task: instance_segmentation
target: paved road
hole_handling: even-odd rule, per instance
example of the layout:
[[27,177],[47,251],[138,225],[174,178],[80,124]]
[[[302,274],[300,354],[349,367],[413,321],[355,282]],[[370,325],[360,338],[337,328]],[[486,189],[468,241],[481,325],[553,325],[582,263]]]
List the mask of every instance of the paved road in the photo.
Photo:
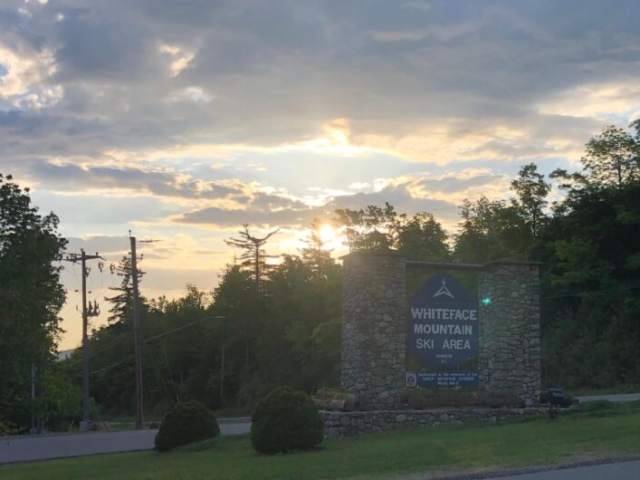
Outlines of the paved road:
[[640,477],[640,461],[628,461],[630,462],[613,463],[575,468],[565,469],[503,477],[492,477],[501,480],[610,480],[638,480]]
[[640,400],[640,396],[639,392],[634,394],[626,394],[604,395],[599,395],[579,396],[575,397],[581,402],[601,400],[605,400],[613,402],[628,402]]
[[[154,441],[157,430],[93,432],[79,434],[51,435],[5,439],[0,439],[0,464],[42,460],[110,453],[141,451],[153,449]],[[250,431],[250,418],[236,418],[234,419],[218,419],[222,435],[234,435],[245,434]]]

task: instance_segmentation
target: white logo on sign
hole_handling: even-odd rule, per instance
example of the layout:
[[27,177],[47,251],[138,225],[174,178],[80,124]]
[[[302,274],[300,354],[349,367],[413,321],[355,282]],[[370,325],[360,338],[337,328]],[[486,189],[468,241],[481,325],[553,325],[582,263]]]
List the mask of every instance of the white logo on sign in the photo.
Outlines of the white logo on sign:
[[444,278],[443,277],[442,283],[442,287],[434,294],[433,298],[440,296],[445,295],[453,299],[455,299],[455,298],[451,293],[446,286],[446,283]]

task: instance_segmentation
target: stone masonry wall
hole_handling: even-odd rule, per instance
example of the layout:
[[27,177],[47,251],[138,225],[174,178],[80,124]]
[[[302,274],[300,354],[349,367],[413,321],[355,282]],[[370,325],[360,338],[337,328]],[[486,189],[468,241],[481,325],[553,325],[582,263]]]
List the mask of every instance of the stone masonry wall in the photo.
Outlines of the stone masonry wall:
[[508,391],[516,394],[528,405],[536,405],[539,400],[541,385],[539,277],[539,263],[501,261],[487,264],[479,279],[479,299],[487,298],[491,301],[487,306],[480,302],[479,309],[479,382],[482,389],[495,391]]
[[396,252],[354,252],[344,257],[343,273],[342,368],[341,384],[343,388],[357,394],[362,409],[381,409],[396,408],[401,405],[401,397],[405,387],[406,313],[406,280],[405,259]]
[[473,422],[483,422],[494,423],[507,420],[528,417],[541,416],[549,413],[547,408],[531,408],[509,409],[504,407],[499,409],[489,408],[455,408],[424,410],[371,411],[363,412],[335,412],[325,411],[321,412],[324,420],[326,438],[340,438],[395,429],[445,425],[460,425]]

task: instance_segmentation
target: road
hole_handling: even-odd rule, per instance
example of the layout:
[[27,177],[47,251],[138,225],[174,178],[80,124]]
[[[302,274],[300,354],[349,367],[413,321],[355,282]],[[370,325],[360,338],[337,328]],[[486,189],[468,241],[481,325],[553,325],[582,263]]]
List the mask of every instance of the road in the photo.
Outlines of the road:
[[634,394],[625,394],[603,395],[576,396],[576,398],[581,402],[601,400],[605,400],[613,402],[628,402],[640,400],[640,396],[639,392]]
[[[153,449],[155,436],[158,430],[133,430],[129,431],[98,432],[13,438],[0,440],[0,464],[7,463],[13,463],[111,453],[141,451]],[[236,435],[250,433],[250,419],[245,417],[229,419],[218,419],[219,424],[222,435]]]

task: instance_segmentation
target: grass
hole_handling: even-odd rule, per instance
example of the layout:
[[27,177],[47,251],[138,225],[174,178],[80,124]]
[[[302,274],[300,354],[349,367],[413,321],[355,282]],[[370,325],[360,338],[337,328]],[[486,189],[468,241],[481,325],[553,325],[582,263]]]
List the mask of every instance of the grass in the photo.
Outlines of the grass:
[[0,480],[75,479],[137,480],[260,479],[380,479],[415,473],[457,473],[560,463],[593,458],[640,454],[640,413],[635,405],[623,413],[617,410],[609,412],[603,407],[598,410],[603,416],[594,417],[585,412],[563,418],[553,423],[546,419],[490,426],[442,427],[400,431],[340,440],[326,440],[318,451],[288,455],[262,456],[253,452],[248,437],[231,437],[189,446],[166,455],[151,452],[100,456],[29,464],[0,466]]

